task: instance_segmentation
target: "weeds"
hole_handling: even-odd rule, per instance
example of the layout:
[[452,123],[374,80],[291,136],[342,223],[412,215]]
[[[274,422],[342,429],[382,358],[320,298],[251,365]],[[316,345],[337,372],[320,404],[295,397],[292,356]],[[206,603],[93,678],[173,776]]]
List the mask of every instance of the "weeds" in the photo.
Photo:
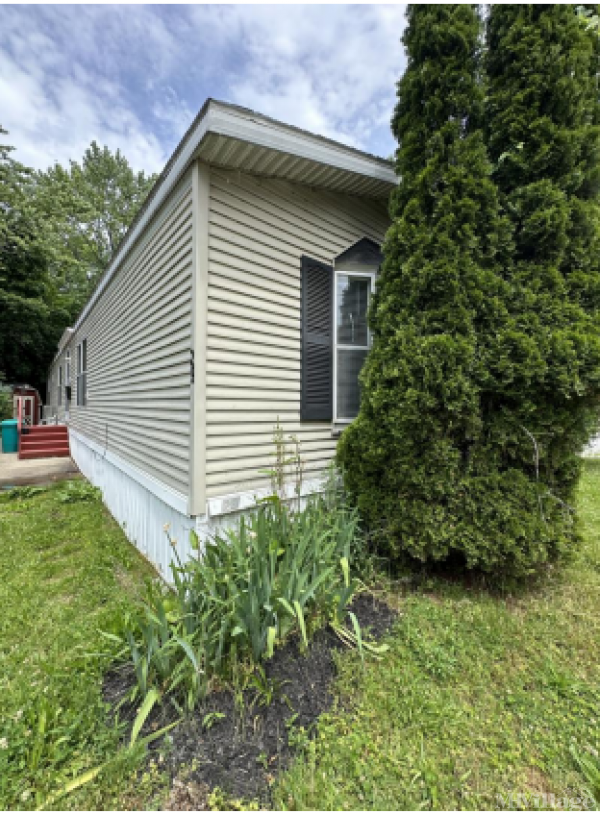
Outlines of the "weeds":
[[[198,538],[192,533],[192,546],[198,554],[183,564],[173,546],[177,564],[172,567],[175,594],[155,588],[148,591],[143,612],[129,622],[123,636],[134,664],[137,682],[135,693],[143,699],[152,687],[180,707],[190,709],[207,693],[211,679],[232,680],[242,664],[256,665],[273,655],[274,649],[294,634],[305,649],[315,629],[330,623],[341,635],[347,607],[358,585],[350,576],[350,558],[357,534],[357,513],[347,506],[333,477],[322,494],[309,497],[300,511],[303,468],[296,439],[292,439],[294,452],[289,455],[279,426],[275,432],[275,467],[270,471],[273,494],[260,502],[252,514],[241,518],[238,528],[219,533],[201,549]],[[291,466],[297,500],[292,508],[284,500],[287,466]],[[352,618],[354,633],[345,629],[344,640],[365,650],[356,618]],[[253,672],[260,683],[260,671]]]
[[339,627],[357,584],[349,579],[348,558],[357,523],[355,513],[340,505],[335,512],[319,497],[310,500],[302,512],[293,512],[277,498],[261,505],[253,515],[242,519],[238,529],[225,532],[207,543],[203,552],[199,551],[198,539],[192,541],[199,555],[184,564],[179,560],[173,571],[175,593],[155,587],[148,592],[142,613],[131,620],[124,634],[135,669],[137,682],[136,693],[143,698],[152,686],[181,706],[190,709],[207,693],[211,677],[230,679],[240,663],[258,664],[292,634],[297,634],[305,648],[314,630],[330,622]]
[[588,747],[588,753],[582,753],[572,746],[570,750],[573,757],[574,761],[585,780],[588,791],[596,805],[600,805],[600,759],[596,750]]
[[5,499],[10,500],[28,500],[44,492],[45,488],[42,486],[22,486],[11,488],[4,493]]
[[57,499],[63,503],[88,502],[99,502],[102,498],[102,494],[100,489],[93,486],[88,482],[84,480],[70,480],[57,493]]

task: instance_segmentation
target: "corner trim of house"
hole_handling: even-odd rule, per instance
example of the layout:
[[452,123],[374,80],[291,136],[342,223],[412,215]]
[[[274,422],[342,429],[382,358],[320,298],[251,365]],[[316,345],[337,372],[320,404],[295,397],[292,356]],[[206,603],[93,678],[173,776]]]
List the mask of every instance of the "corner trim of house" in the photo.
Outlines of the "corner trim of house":
[[113,452],[106,449],[96,442],[70,427],[69,431],[76,439],[138,483],[167,505],[184,515],[188,514],[188,505],[187,496],[172,489],[125,460]]
[[[261,489],[243,492],[237,492],[217,497],[207,498],[207,518],[236,513],[255,508],[259,500],[271,496],[273,492],[269,486]],[[324,485],[324,477],[317,477],[303,482],[300,497],[305,497],[323,491]],[[298,497],[294,484],[290,483],[284,487],[282,496],[284,500],[292,500]]]
[[191,445],[188,511],[190,515],[203,514],[206,510],[206,370],[207,348],[208,274],[209,253],[208,248],[210,188],[210,168],[197,160],[192,169],[192,207],[193,229],[192,298],[192,342],[191,346],[193,370],[193,380],[191,388],[191,420],[190,433]]

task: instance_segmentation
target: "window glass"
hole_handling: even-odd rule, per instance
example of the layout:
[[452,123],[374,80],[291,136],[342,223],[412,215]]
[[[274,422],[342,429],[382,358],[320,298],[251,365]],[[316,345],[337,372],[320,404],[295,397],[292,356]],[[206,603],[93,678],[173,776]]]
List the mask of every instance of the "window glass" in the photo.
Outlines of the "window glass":
[[366,278],[339,274],[337,278],[337,344],[346,345],[368,347],[367,313],[369,301],[370,279]]
[[338,273],[336,280],[336,378],[335,386],[336,396],[336,420],[350,420],[357,416],[360,404],[360,391],[358,377],[368,352],[370,341],[367,318],[371,289],[371,277]]
[[338,348],[337,353],[337,419],[352,419],[358,415],[360,403],[360,391],[358,377],[368,352],[368,349],[356,349]]
[[87,339],[83,339],[81,343],[77,347],[77,406],[86,406],[87,402]]

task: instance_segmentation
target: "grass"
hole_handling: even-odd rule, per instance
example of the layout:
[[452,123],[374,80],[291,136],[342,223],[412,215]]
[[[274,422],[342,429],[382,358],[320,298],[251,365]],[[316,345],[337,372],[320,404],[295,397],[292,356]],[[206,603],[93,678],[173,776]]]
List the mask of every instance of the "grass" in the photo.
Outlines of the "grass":
[[[585,545],[569,565],[529,589],[501,594],[476,584],[428,576],[417,588],[406,582],[385,585],[386,597],[398,607],[401,618],[388,640],[390,649],[380,661],[362,660],[357,652],[341,655],[337,708],[320,720],[318,738],[311,742],[299,735],[300,758],[274,785],[274,807],[301,809],[484,809],[541,807],[590,806],[588,790],[600,791],[600,662],[600,461],[588,461],[579,497]],[[101,695],[101,671],[105,660],[93,654],[105,646],[97,629],[111,627],[116,616],[136,603],[149,568],[125,539],[120,529],[98,502],[63,502],[65,484],[18,500],[0,499],[0,808],[34,809],[71,779],[96,766],[110,763],[94,781],[55,802],[56,808],[143,808],[157,803],[166,781],[157,768],[141,768],[140,755],[120,749],[119,732],[108,723]]]
[[400,610],[400,620],[388,642],[392,648],[382,661],[361,667],[359,658],[345,655],[340,661],[339,709],[321,719],[318,738],[275,787],[275,807],[294,809],[517,809],[574,807],[598,809],[589,795],[600,775],[600,664],[598,656],[600,641],[600,461],[588,461],[578,497],[585,543],[577,558],[561,571],[528,590],[504,594],[439,578],[429,578],[417,589],[388,588],[388,596]]
[[54,488],[21,490],[26,498],[10,499],[7,494],[0,499],[0,809],[30,809],[43,805],[50,795],[87,770],[114,760],[95,781],[56,802],[56,807],[109,808],[126,804],[135,807],[143,805],[144,793],[153,782],[133,783],[131,778],[139,763],[139,752],[113,759],[119,752],[119,731],[108,723],[101,693],[102,659],[93,654],[106,646],[97,629],[110,627],[116,616],[134,603],[150,568],[123,536],[122,530],[98,501],[79,501],[77,485],[63,484]]

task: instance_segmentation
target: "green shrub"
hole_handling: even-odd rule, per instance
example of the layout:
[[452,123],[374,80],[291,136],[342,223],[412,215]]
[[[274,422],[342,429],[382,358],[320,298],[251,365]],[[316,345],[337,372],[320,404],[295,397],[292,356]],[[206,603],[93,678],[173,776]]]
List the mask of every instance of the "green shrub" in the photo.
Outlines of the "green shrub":
[[503,407],[489,416],[490,432],[507,445],[507,454],[528,480],[538,479],[543,492],[555,497],[557,512],[546,517],[547,536],[558,539],[564,532],[568,546],[574,543],[574,527],[561,522],[564,504],[573,505],[581,468],[580,454],[591,435],[597,433],[600,417],[600,211],[597,200],[600,190],[600,107],[598,100],[600,45],[596,32],[586,29],[572,5],[548,4],[492,5],[487,24],[486,72],[488,83],[486,118],[486,136],[501,201],[512,222],[514,238],[513,264],[507,271],[513,294],[510,310],[530,345],[536,347],[536,355],[525,361],[508,352],[508,364],[521,366],[518,384],[496,394]]
[[[396,162],[400,183],[391,200],[392,225],[386,237],[382,267],[370,315],[374,343],[361,375],[362,397],[359,418],[342,433],[337,453],[347,486],[368,525],[388,553],[424,561],[459,560],[471,568],[524,575],[571,550],[577,538],[572,493],[579,474],[578,454],[597,425],[600,388],[600,333],[596,193],[598,169],[597,99],[593,52],[571,6],[492,6],[488,64],[498,70],[486,103],[480,53],[481,22],[475,5],[410,5],[405,40],[409,65],[400,82],[393,128],[399,143]],[[485,116],[495,164],[488,159],[483,127]],[[532,180],[525,189],[518,185],[524,177]],[[545,80],[530,76],[534,67]]]
[[519,567],[529,558],[513,535],[523,520],[535,539],[545,526],[537,511],[537,491],[509,467],[499,472],[494,447],[498,440],[488,438],[485,424],[486,396],[505,374],[501,343],[512,341],[527,358],[534,350],[524,345],[517,325],[512,328],[507,308],[508,286],[502,275],[510,254],[510,227],[501,212],[481,131],[483,93],[478,73],[478,51],[481,25],[476,7],[466,5],[410,6],[404,40],[408,54],[408,67],[399,84],[393,128],[398,139],[397,170],[402,180],[391,201],[393,221],[384,245],[384,259],[370,315],[374,343],[361,374],[362,392],[360,415],[342,434],[337,453],[347,486],[372,532],[392,559],[406,554],[420,561],[443,560],[457,553],[473,568]]
[[[357,513],[347,507],[338,489],[332,486],[323,494],[309,498],[304,510],[293,510],[276,495],[260,503],[253,513],[241,519],[237,529],[220,532],[201,549],[195,536],[192,540],[198,555],[183,564],[178,558],[175,542],[174,549],[178,564],[172,567],[175,591],[153,587],[149,589],[142,612],[127,619],[124,636],[135,667],[137,685],[135,693],[144,697],[152,687],[170,698],[176,705],[191,708],[207,692],[212,678],[232,679],[240,664],[254,664],[272,655],[274,648],[294,634],[306,646],[313,631],[323,624],[340,625],[356,586],[349,573],[349,563],[357,529]],[[358,637],[345,630],[342,634],[345,640]]]

